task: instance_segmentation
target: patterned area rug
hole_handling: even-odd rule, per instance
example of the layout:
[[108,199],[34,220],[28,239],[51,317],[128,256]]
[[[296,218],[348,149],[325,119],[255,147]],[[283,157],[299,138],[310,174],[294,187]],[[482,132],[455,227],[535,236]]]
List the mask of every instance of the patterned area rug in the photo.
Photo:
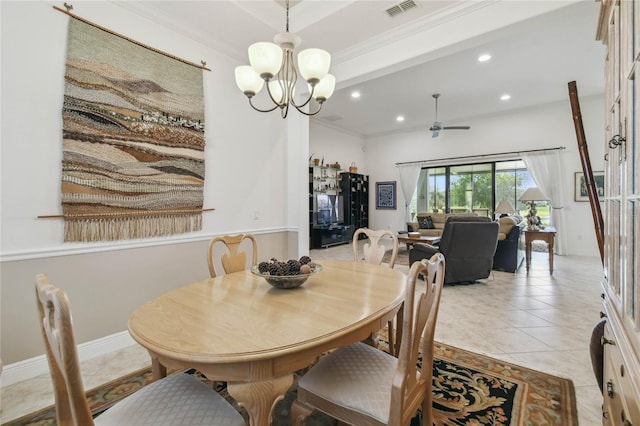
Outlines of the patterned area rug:
[[[477,425],[512,426],[533,424],[567,426],[578,425],[574,384],[569,380],[533,370],[436,342],[435,349],[433,391],[433,425],[438,426]],[[108,383],[87,393],[92,412],[97,415],[119,400],[132,393],[149,382],[152,376],[149,367]],[[2,426],[41,426],[56,425],[54,407],[49,407],[7,423]],[[289,408],[296,396],[295,384],[275,407],[273,421],[274,426],[290,426]],[[316,413],[305,421],[307,426],[336,426],[338,422],[321,413]],[[218,391],[235,405],[237,409],[246,416],[243,410],[237,406],[223,387]],[[419,413],[412,421],[412,425],[420,425]],[[210,382],[192,369],[189,373],[197,374],[202,380]]]

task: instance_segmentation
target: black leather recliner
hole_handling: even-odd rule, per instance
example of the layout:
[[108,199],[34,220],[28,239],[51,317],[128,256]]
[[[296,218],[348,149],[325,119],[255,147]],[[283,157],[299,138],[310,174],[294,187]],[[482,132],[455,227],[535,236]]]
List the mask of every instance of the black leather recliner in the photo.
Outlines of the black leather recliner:
[[445,273],[445,284],[456,283],[469,283],[481,279],[487,278],[491,272],[498,239],[499,224],[483,217],[450,217],[447,221],[444,228],[440,243],[436,246],[420,243],[415,243],[409,254],[410,265],[425,258],[430,258],[436,253],[443,253],[447,265]]

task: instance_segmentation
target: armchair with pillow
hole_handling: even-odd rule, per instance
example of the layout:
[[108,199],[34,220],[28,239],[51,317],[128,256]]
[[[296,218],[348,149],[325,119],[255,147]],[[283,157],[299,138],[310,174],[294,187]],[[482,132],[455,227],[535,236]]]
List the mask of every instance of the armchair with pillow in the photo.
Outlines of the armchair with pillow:
[[490,275],[493,263],[493,259],[498,239],[499,226],[497,222],[492,222],[489,218],[476,216],[463,217],[455,216],[448,219],[442,232],[441,240],[438,246],[420,243],[415,243],[409,253],[409,261],[410,265],[425,258],[430,258],[436,253],[442,253],[445,257],[447,263],[444,284],[470,282],[486,278]]
[[493,269],[509,272],[516,272],[524,258],[524,248],[520,241],[523,234],[525,223],[520,216],[506,216],[500,218],[498,221],[500,228],[499,237],[497,246],[493,261]]

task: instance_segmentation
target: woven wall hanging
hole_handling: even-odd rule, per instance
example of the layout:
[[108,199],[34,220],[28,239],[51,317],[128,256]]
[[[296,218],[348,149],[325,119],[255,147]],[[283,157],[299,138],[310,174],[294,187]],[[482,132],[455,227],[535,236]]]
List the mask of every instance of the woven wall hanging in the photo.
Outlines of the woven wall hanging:
[[204,159],[204,108],[202,68],[188,64],[78,19],[70,19],[69,24],[63,112],[62,206],[65,225],[64,241],[102,241],[156,237],[195,231],[202,229],[202,215],[205,168]]

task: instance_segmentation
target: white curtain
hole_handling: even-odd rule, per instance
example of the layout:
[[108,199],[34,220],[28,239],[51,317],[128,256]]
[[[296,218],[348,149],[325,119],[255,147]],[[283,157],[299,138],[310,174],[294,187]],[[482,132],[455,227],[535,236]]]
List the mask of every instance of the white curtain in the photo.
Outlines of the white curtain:
[[555,253],[559,255],[566,255],[566,233],[564,232],[566,223],[564,205],[565,201],[564,192],[564,183],[561,172],[560,151],[556,151],[537,153],[522,153],[523,159],[528,170],[539,189],[550,198],[551,212],[551,225],[555,227],[557,232],[555,239]]
[[412,221],[410,209],[410,204],[414,193],[416,189],[417,182],[422,165],[418,164],[414,164],[398,165],[400,178],[400,185],[405,201],[405,206],[406,222]]

